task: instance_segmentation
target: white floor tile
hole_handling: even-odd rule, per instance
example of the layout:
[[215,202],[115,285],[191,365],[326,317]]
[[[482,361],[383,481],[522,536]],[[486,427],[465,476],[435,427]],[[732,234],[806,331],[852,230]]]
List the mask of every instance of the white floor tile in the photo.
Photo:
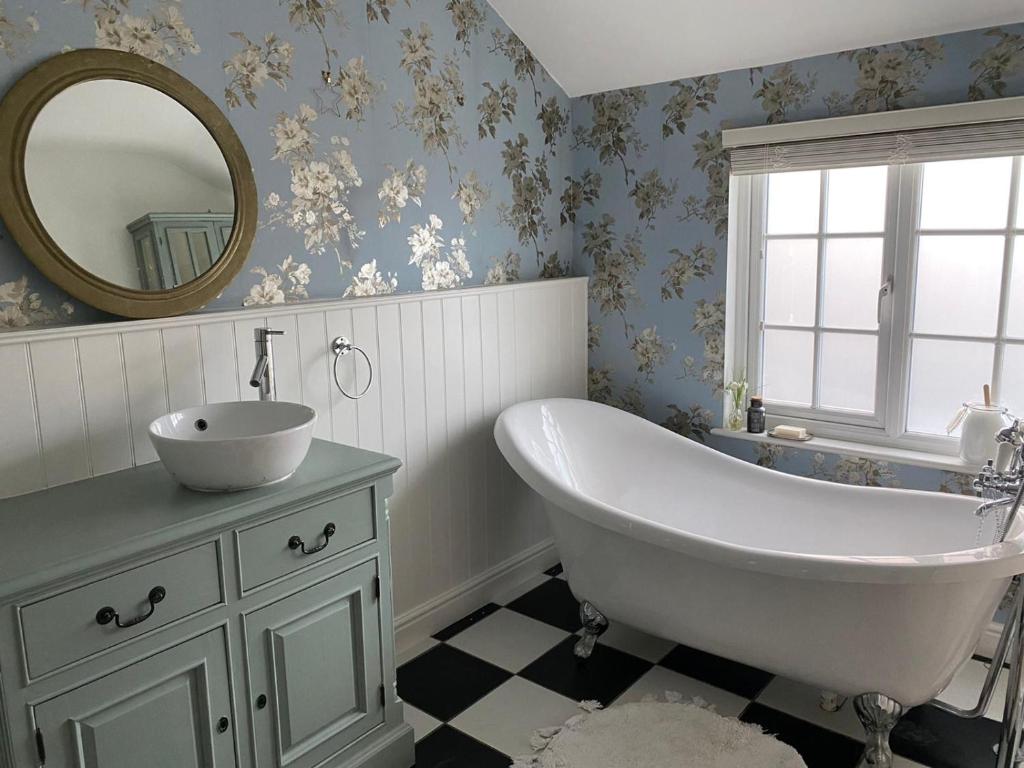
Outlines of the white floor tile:
[[576,702],[521,678],[513,677],[451,721],[450,725],[511,757],[533,754],[529,739],[538,728],[560,725],[573,716],[582,713]]
[[664,700],[665,691],[675,691],[682,695],[684,701],[698,697],[713,705],[716,712],[727,717],[738,716],[748,704],[747,699],[678,673],[663,667],[655,666],[645,674],[619,697],[615,700],[614,704],[639,701],[648,695],[653,695],[660,700]]
[[526,593],[537,587],[551,578],[545,574],[541,573],[501,592],[495,597],[494,602],[502,605],[506,605]]
[[757,702],[807,721],[846,735],[859,741],[864,741],[864,731],[854,710],[852,701],[848,701],[839,712],[828,712],[820,708],[819,703],[821,690],[785,678],[775,677],[757,698]]
[[618,622],[611,622],[608,628],[598,639],[598,643],[607,645],[655,663],[659,661],[676,645],[674,642],[650,635]]
[[413,727],[415,740],[419,741],[441,725],[440,721],[406,703],[404,703],[404,709],[405,721]]
[[511,610],[502,608],[450,639],[448,644],[507,670],[516,673],[567,637],[569,633]]
[[[938,696],[940,700],[961,708],[973,708],[977,703],[983,683],[988,672],[988,664],[974,659],[969,659],[958,671],[950,685]],[[990,705],[984,716],[990,719],[1001,721],[1005,698],[1008,670],[1002,669]]]
[[893,755],[893,768],[926,768],[928,767],[897,755]]
[[396,656],[397,667],[405,664],[440,643],[432,637],[426,637],[421,640],[416,642],[409,646],[401,649],[397,651]]

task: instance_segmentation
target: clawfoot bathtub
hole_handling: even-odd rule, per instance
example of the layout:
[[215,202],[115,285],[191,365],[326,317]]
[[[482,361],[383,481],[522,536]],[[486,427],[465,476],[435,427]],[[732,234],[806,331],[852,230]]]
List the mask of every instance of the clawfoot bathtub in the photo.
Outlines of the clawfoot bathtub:
[[993,520],[979,533],[974,498],[917,491],[852,487],[783,474],[730,457],[619,410],[582,400],[552,399],[517,404],[501,414],[495,426],[496,443],[513,469],[542,496],[568,581],[581,606],[584,634],[576,653],[586,657],[607,616],[650,633],[856,699],[855,706],[869,736],[862,765],[890,766],[888,736],[904,709],[929,701],[942,690],[973,650],[1013,576],[1024,571],[1024,534],[1016,523],[1003,543],[994,544]]

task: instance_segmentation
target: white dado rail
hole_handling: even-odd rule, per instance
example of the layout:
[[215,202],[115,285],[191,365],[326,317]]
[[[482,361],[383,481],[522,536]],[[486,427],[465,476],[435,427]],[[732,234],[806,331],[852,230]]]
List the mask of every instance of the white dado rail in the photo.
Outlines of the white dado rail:
[[[407,645],[489,599],[502,585],[554,563],[554,553],[538,499],[515,477],[499,455],[490,431],[500,410],[520,400],[557,396],[586,397],[587,282],[585,277],[438,292],[309,303],[163,319],[0,333],[0,441],[0,497],[16,495],[157,460],[145,430],[152,419],[170,410],[205,403],[256,398],[248,379],[254,363],[253,328],[266,324],[286,332],[274,341],[278,399],[311,405],[320,413],[314,436],[398,456],[402,461],[390,506],[399,646]],[[341,334],[366,349],[376,369],[368,395],[355,403],[342,396],[332,384],[330,341]],[[367,373],[345,360],[343,377],[362,388]]]

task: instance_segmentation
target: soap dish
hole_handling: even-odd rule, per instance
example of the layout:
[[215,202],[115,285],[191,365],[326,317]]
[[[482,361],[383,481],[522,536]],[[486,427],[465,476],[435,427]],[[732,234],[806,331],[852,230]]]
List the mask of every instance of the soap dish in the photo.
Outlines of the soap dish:
[[797,438],[785,437],[780,435],[776,435],[774,429],[767,431],[767,436],[782,440],[786,440],[796,442],[805,442],[810,440],[814,437],[811,433],[802,438]]

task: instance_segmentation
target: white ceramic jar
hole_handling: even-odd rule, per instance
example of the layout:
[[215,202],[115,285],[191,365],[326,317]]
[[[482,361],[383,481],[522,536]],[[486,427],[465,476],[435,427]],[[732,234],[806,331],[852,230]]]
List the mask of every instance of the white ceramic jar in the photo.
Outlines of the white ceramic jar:
[[1005,426],[1004,416],[1006,409],[998,405],[986,405],[982,403],[964,403],[966,411],[962,424],[959,454],[964,461],[979,466],[991,459],[995,459],[997,446],[994,435]]

